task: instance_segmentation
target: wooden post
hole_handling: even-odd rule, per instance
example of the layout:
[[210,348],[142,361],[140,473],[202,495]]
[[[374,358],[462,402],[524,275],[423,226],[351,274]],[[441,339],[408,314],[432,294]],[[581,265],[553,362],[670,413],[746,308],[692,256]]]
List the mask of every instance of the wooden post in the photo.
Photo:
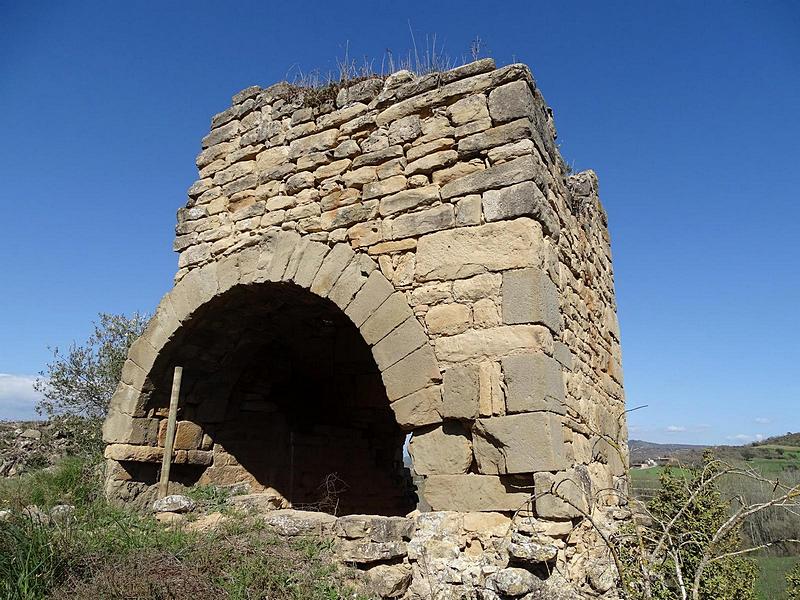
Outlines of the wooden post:
[[158,497],[163,498],[168,495],[169,489],[169,480],[176,425],[177,411],[179,400],[182,375],[182,367],[176,365],[174,372],[173,383],[171,392],[164,451],[158,493]]

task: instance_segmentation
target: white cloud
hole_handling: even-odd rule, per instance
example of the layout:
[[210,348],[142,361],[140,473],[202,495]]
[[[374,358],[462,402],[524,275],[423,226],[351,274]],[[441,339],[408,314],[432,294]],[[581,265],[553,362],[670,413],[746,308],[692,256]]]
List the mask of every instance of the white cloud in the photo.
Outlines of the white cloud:
[[767,424],[771,423],[771,419],[764,417],[758,417],[754,419],[754,422],[758,424]]
[[684,426],[682,426],[671,425],[666,427],[666,432],[671,433],[679,433],[686,432],[687,428]]
[[0,420],[27,420],[39,418],[35,410],[35,404],[40,398],[40,394],[33,389],[34,376],[17,375],[0,373]]
[[757,440],[761,438],[760,434],[755,436],[747,434],[740,433],[735,435],[727,436],[726,439],[730,441],[743,442],[747,442],[755,439]]

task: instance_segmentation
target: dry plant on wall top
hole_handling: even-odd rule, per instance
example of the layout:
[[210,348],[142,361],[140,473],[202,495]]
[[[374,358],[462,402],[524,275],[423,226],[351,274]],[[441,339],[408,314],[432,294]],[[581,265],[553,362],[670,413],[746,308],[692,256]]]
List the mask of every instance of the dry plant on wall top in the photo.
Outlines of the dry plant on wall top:
[[335,58],[336,69],[325,72],[315,69],[306,72],[296,64],[289,68],[286,74],[286,82],[294,93],[303,93],[309,106],[317,105],[329,100],[334,100],[339,90],[360,81],[373,78],[385,78],[399,71],[409,71],[418,77],[449,70],[468,63],[476,61],[489,55],[485,41],[477,34],[470,42],[468,52],[461,55],[460,60],[452,58],[445,50],[445,44],[440,42],[437,34],[426,34],[424,38],[424,47],[419,47],[410,20],[408,23],[411,46],[406,52],[397,55],[389,48],[385,49],[378,69],[375,60],[364,54],[359,60],[351,56],[349,40],[345,42],[343,55]]

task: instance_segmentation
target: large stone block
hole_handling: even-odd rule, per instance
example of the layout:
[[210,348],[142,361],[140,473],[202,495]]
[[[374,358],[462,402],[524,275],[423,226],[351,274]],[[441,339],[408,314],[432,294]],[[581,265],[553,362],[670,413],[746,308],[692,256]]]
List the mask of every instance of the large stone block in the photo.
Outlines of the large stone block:
[[402,215],[393,220],[391,226],[391,235],[392,239],[400,239],[452,228],[455,224],[454,206],[448,204],[444,204],[439,206],[425,210],[409,214]]
[[289,160],[289,149],[285,146],[278,146],[266,149],[259,153],[256,159],[256,168],[260,171],[271,171],[277,167],[287,163]]
[[452,335],[461,333],[467,329],[471,323],[471,312],[469,306],[463,304],[451,303],[432,306],[425,315],[425,320],[428,327],[428,331],[432,334],[439,335]]
[[470,330],[458,335],[436,338],[435,343],[437,357],[444,362],[460,362],[490,358],[498,358],[517,351],[543,351],[547,353],[552,353],[553,343],[552,334],[546,327],[538,325],[510,325],[478,330]]
[[463,198],[457,202],[456,209],[456,226],[480,225],[481,221],[481,199],[480,195],[474,194]]
[[421,123],[418,115],[411,115],[406,117],[399,119],[391,124],[388,131],[390,145],[399,144],[412,141],[417,137],[421,135]]
[[[121,385],[115,391],[114,397],[112,397],[113,406],[122,412],[129,414],[133,414],[133,410],[130,410],[131,401],[135,400],[135,405],[138,409],[141,401],[139,397],[139,392],[143,387],[147,377],[147,373],[131,360],[126,360],[123,366],[120,377]],[[123,402],[122,393],[125,397]],[[126,385],[128,389],[122,387]],[[120,398],[116,399],[119,394]]]
[[514,511],[520,509],[529,501],[531,494],[507,484],[498,477],[491,475],[465,474],[461,475],[431,475],[427,477],[423,485],[423,496],[433,510],[474,511]]
[[523,218],[517,220],[442,231],[423,236],[419,239],[416,261],[416,277],[423,281],[439,279],[461,279],[485,272],[543,265],[544,250],[541,226],[531,219]]
[[408,176],[419,174],[429,174],[434,171],[448,167],[457,162],[459,155],[455,150],[444,150],[442,151],[433,153],[415,160],[407,165],[404,172]]
[[462,154],[472,154],[523,139],[529,139],[532,134],[532,125],[529,119],[521,119],[471,135],[460,140],[458,144],[458,151]]
[[411,309],[407,302],[403,292],[395,292],[370,315],[360,328],[362,336],[368,344],[373,345],[385,337],[391,331],[410,317],[414,317]]
[[295,246],[295,247],[292,253],[281,277],[282,281],[293,281],[298,267],[302,261],[306,250],[311,241],[306,237],[302,237]]
[[542,472],[534,474],[535,508],[538,517],[544,518],[569,519],[579,517],[588,511],[591,498],[591,485],[587,475],[574,468],[564,473],[555,473]]
[[442,199],[448,199],[505,187],[527,181],[535,181],[542,178],[541,168],[531,156],[527,155],[496,165],[484,170],[476,171],[454,180],[443,186],[441,193]]
[[525,81],[515,81],[491,90],[489,97],[489,111],[493,120],[498,123],[503,123],[520,118],[534,116],[535,100],[529,84]]
[[378,200],[361,202],[335,208],[322,214],[320,220],[320,226],[322,230],[328,231],[343,227],[348,227],[355,224],[375,218],[378,212]]
[[541,323],[557,334],[562,330],[563,321],[559,306],[560,299],[558,290],[546,273],[537,267],[503,272],[502,295],[502,310],[503,322],[507,324],[534,323]]
[[502,415],[506,414],[502,379],[501,367],[499,363],[492,361],[485,361],[479,364],[479,411],[481,416]]
[[491,298],[500,296],[502,277],[501,273],[484,273],[468,279],[453,281],[453,297],[458,302],[464,302],[473,303],[481,299]]
[[446,137],[442,138],[438,138],[425,143],[420,144],[408,149],[406,156],[407,161],[411,162],[428,155],[443,150],[450,149],[454,144],[454,140],[451,138]]
[[121,443],[117,444],[111,444],[107,445],[104,451],[104,458],[119,461],[126,461],[156,463],[161,461],[163,457],[163,448],[151,446],[145,446]]
[[329,294],[331,290],[342,273],[353,258],[355,254],[348,244],[337,244],[332,248],[323,261],[311,285],[311,291],[320,296],[325,297]]
[[103,424],[103,440],[107,443],[115,443],[151,445],[155,444],[159,427],[157,419],[143,418],[133,418],[126,414],[112,410],[108,415]]
[[363,199],[366,200],[394,194],[406,189],[407,185],[407,180],[405,176],[401,175],[397,175],[386,179],[365,184],[363,190]]
[[389,400],[393,401],[429,386],[441,377],[433,351],[429,345],[425,344],[381,373]]
[[236,136],[239,130],[239,121],[231,121],[231,122],[211,130],[209,134],[202,139],[202,146],[204,149],[232,139]]
[[146,336],[141,336],[133,342],[129,349],[127,358],[138,365],[144,371],[149,372],[153,365],[158,354],[158,350],[152,346]]
[[[173,449],[178,450],[195,450],[200,448],[203,438],[203,431],[201,426],[191,421],[177,421],[176,426]],[[167,419],[161,419],[158,430],[158,444],[163,447],[165,444],[166,439]]]
[[360,564],[368,564],[402,558],[406,553],[406,545],[401,541],[375,542],[367,540],[339,540],[336,546],[336,553],[343,561]]
[[561,420],[557,415],[541,412],[478,419],[473,428],[473,438],[474,452],[479,472],[487,474],[511,474],[532,473],[538,471],[557,471],[565,468],[564,442],[561,427]]
[[511,65],[488,73],[476,75],[450,83],[429,91],[413,96],[389,106],[376,116],[376,123],[379,127],[406,116],[410,115],[440,104],[448,104],[457,99],[486,90],[523,77],[531,77],[527,68],[519,65]]
[[413,468],[416,473],[421,475],[442,474],[459,474],[466,473],[473,460],[471,444],[467,433],[460,423],[446,420],[443,424],[423,431],[414,433],[409,444],[409,450],[413,463]]
[[548,411],[560,414],[566,414],[565,393],[563,377],[560,365],[557,361],[541,353],[523,354],[504,357],[501,361],[506,385],[506,407],[508,413],[514,413],[540,411]]
[[345,313],[356,326],[360,327],[394,291],[394,288],[381,272],[376,270],[371,273],[363,287],[358,292],[353,300],[345,310]]
[[343,537],[347,539],[368,539],[374,542],[381,542],[409,540],[414,530],[414,523],[412,519],[398,516],[355,515],[346,515],[338,518],[334,528],[334,533],[339,537]]
[[346,308],[363,285],[367,279],[363,272],[358,259],[353,259],[344,270],[332,288],[328,295],[329,299],[342,309]]
[[309,242],[305,247],[304,252],[298,258],[297,266],[291,272],[292,264],[288,265],[285,278],[294,282],[301,287],[308,288],[310,287],[323,261],[329,250],[327,245],[317,242]]
[[403,147],[400,145],[394,145],[388,147],[363,153],[353,159],[352,169],[357,169],[363,166],[367,166],[381,164],[393,159],[398,158],[403,156]]
[[332,149],[336,144],[339,134],[338,129],[332,129],[291,141],[289,147],[288,158],[295,159],[306,154]]
[[421,187],[405,190],[389,196],[385,197],[380,200],[380,212],[381,216],[389,216],[396,213],[410,210],[423,205],[430,204],[439,199],[439,187],[435,185]]
[[433,386],[414,392],[391,403],[395,418],[400,427],[405,429],[434,424],[441,422],[442,394],[439,386]]
[[367,584],[369,589],[374,591],[381,598],[398,598],[403,597],[412,580],[412,569],[410,565],[402,564],[380,564],[372,567],[365,574]]
[[479,365],[458,365],[447,369],[443,375],[443,399],[441,413],[443,417],[458,419],[475,419],[479,414],[480,382]]
[[360,102],[364,102],[369,103],[373,98],[379,94],[383,87],[383,80],[379,78],[371,78],[354,84],[348,87],[340,89],[337,95],[336,102],[337,107],[343,107],[351,103]]
[[[139,391],[145,380],[145,375],[143,371],[131,361],[126,361],[123,366],[121,380],[113,394],[110,403],[110,411],[133,416],[140,417],[145,415],[145,397]],[[129,383],[131,380],[135,380],[136,384]]]
[[489,113],[487,107],[487,100],[485,95],[481,94],[476,94],[457,101],[448,108],[447,113],[450,119],[455,126],[459,126],[464,125],[473,121],[483,121],[489,117]]
[[546,234],[558,239],[560,228],[558,217],[537,185],[532,180],[497,190],[488,190],[483,195],[483,209],[486,220],[490,222],[516,218],[522,216],[531,216],[541,224]]
[[[211,263],[199,268],[191,270],[173,289],[176,291],[180,288],[185,300],[182,308],[186,311],[179,319],[182,320],[202,305],[213,298],[218,292],[217,263]],[[176,295],[171,297],[175,300],[178,296]]]
[[375,345],[372,350],[375,361],[380,369],[386,369],[426,343],[428,339],[424,330],[416,318],[412,315]]

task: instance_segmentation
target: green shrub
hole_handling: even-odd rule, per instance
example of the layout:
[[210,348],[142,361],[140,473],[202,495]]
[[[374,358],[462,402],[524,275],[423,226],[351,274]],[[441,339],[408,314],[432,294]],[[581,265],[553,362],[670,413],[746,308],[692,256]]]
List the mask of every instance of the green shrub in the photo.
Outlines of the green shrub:
[[800,600],[800,564],[798,564],[786,574],[786,581],[787,583],[786,594],[789,600]]
[[[693,583],[699,565],[704,554],[717,557],[742,548],[740,528],[735,529],[712,545],[712,538],[728,519],[730,515],[730,503],[723,498],[715,483],[707,483],[717,472],[716,462],[711,455],[707,454],[702,465],[691,469],[688,482],[684,475],[675,476],[666,468],[661,477],[661,488],[649,505],[650,511],[659,523],[668,523],[677,516],[672,532],[677,551],[676,555],[665,557],[663,582],[668,590],[675,590],[678,584],[675,573],[675,561],[679,561],[684,582]],[[700,598],[711,600],[751,600],[755,598],[755,584],[758,572],[756,564],[747,558],[732,556],[708,564],[701,577]],[[693,498],[692,493],[702,488]]]
[[[618,547],[625,599],[649,598],[664,600],[692,596],[695,579],[699,580],[698,597],[704,600],[755,600],[758,568],[754,561],[739,555],[731,555],[742,548],[741,527],[732,527],[724,536],[716,537],[731,516],[731,503],[723,497],[716,484],[722,476],[721,464],[710,454],[705,454],[702,466],[677,470],[665,468],[660,477],[660,487],[647,505],[648,515],[640,524],[623,526],[618,537],[620,541]],[[702,563],[703,570],[697,578]]]

